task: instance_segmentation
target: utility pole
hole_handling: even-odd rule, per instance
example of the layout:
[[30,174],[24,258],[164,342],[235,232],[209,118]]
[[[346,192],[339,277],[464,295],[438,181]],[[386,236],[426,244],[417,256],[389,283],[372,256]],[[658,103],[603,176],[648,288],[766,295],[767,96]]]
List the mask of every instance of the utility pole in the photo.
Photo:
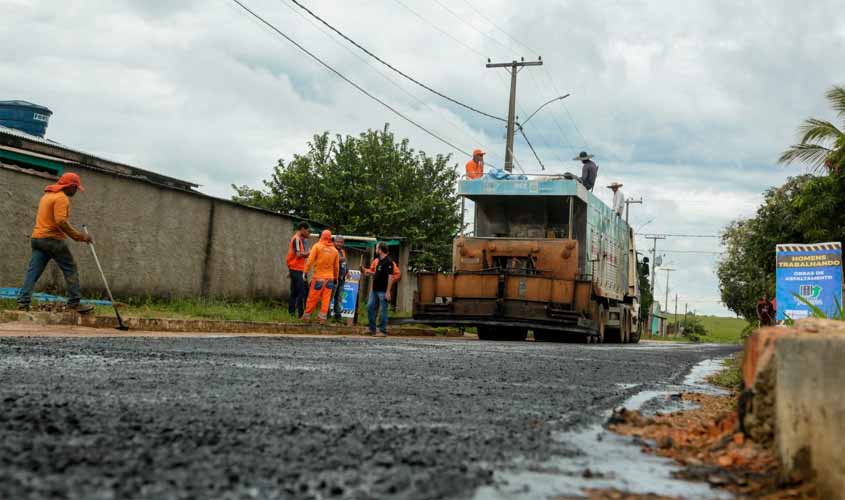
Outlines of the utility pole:
[[652,279],[651,280],[651,288],[652,296],[654,295],[656,275],[656,254],[657,240],[662,240],[666,239],[666,236],[660,235],[645,235],[646,239],[653,239],[653,247],[651,253],[652,257],[651,268]]
[[518,73],[522,67],[529,66],[542,66],[542,60],[525,62],[523,58],[520,62],[515,60],[507,63],[492,63],[488,60],[487,68],[509,68],[511,79],[507,128],[506,149],[504,167],[507,172],[511,172],[513,168],[513,146],[515,130],[516,83]]
[[675,331],[675,335],[677,336],[679,332],[678,310],[678,295],[676,291],[675,300],[675,311],[674,316],[675,314],[675,322],[676,326]]
[[642,197],[638,200],[632,199],[634,198],[630,198],[626,200],[625,201],[626,208],[625,217],[625,221],[627,225],[629,221],[629,210],[630,204],[642,204],[643,202]]
[[664,309],[668,314],[668,306],[669,286],[669,276],[670,272],[672,272],[676,270],[672,268],[663,268],[662,270],[666,272],[666,285],[665,296]]

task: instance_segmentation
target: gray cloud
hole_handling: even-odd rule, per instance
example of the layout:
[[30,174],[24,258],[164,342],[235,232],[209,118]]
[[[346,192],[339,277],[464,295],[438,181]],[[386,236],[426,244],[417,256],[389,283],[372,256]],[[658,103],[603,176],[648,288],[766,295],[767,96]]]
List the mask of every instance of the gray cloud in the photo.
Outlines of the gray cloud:
[[[622,180],[626,195],[645,198],[646,204],[632,207],[632,224],[653,232],[716,233],[731,219],[752,214],[763,189],[803,170],[774,166],[779,152],[794,140],[795,127],[807,116],[830,116],[822,96],[830,84],[845,82],[845,71],[835,58],[845,52],[845,22],[838,2],[691,2],[471,1],[532,50],[511,41],[463,1],[445,4],[463,18],[459,21],[434,2],[402,1],[480,53],[467,49],[426,24],[392,0],[349,1],[309,0],[306,4],[383,57],[447,94],[497,114],[506,115],[507,85],[505,72],[485,69],[486,56],[497,60],[542,55],[545,68],[527,68],[519,76],[520,115],[525,116],[558,91],[573,93],[568,100],[548,106],[526,128],[550,171],[579,170],[570,158],[583,148],[598,153],[601,181]],[[226,1],[69,1],[60,8],[48,1],[0,0],[0,43],[5,48],[0,64],[0,98],[25,99],[47,105],[55,112],[47,136],[71,146],[200,183],[207,192],[228,197],[231,183],[258,185],[279,158],[301,151],[312,134],[325,130],[349,135],[390,122],[394,131],[429,153],[455,153],[351,88]],[[283,0],[247,0],[248,4],[352,79],[467,151],[479,146],[491,151],[490,161],[501,165],[504,147],[502,124],[471,114],[400,80],[350,53]],[[712,255],[668,254],[679,269],[669,287],[707,312],[720,312]],[[680,239],[666,242],[664,248],[679,250],[719,250],[717,241]],[[517,140],[517,158],[528,171],[539,169],[522,140]]]

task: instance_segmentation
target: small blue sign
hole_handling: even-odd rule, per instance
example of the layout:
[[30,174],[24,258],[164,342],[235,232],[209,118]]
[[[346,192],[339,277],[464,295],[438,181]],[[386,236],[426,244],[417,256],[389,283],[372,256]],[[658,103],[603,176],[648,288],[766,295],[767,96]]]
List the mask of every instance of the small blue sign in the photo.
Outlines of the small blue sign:
[[[361,274],[361,272],[357,270],[350,270],[345,281],[343,286],[342,299],[341,316],[344,318],[354,318],[355,312],[357,305],[359,285]],[[330,310],[334,310],[334,297],[331,305]]]
[[841,242],[812,244],[777,244],[776,249],[776,278],[777,320],[782,321],[787,319],[798,320],[812,315],[812,310],[808,303],[816,307],[831,318],[842,303],[842,257]]

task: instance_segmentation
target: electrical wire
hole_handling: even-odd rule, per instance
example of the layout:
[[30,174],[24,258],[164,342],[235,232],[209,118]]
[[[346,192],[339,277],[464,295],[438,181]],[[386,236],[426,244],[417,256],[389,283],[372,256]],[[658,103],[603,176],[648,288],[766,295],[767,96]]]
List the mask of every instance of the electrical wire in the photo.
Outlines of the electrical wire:
[[467,0],[462,0],[482,18],[507,37],[514,42],[526,49],[530,52],[536,56],[541,55],[535,50],[518,40],[512,36],[497,24],[489,18],[483,14],[479,8]]
[[642,235],[647,237],[652,236],[678,237],[693,238],[721,238],[721,235],[713,235],[691,234],[676,234],[658,233],[660,234],[654,233],[637,233],[638,235]]
[[478,33],[494,42],[496,44],[508,51],[512,51],[512,48],[505,45],[494,38],[487,33],[479,29],[472,24],[463,17],[455,12],[450,8],[438,0],[432,0],[437,4],[461,22],[464,23]]
[[274,25],[265,19],[245,5],[239,0],[230,0],[263,24],[295,46],[301,51],[313,59],[321,65],[349,84],[368,97],[377,102],[398,116],[437,140],[447,145],[456,151],[469,156],[469,152],[463,150],[449,141],[441,137],[405,115],[387,103],[371,93],[347,77],[280,30]]
[[451,39],[463,47],[469,50],[483,58],[487,57],[478,50],[467,44],[450,33],[424,17],[416,11],[408,6],[400,0],[395,0],[393,1],[410,12],[425,23],[430,25],[443,35]]
[[545,166],[535,150],[533,146],[530,142],[522,127],[518,125],[518,129],[522,135],[530,149],[534,155],[541,167],[541,170],[545,170]]
[[365,53],[393,71],[419,86],[457,105],[486,117],[507,123],[507,119],[490,114],[455,99],[436,90],[424,83],[423,83],[394,66],[378,56],[330,24],[297,0],[289,0],[293,3],[340,36]]
[[[360,55],[351,48],[335,38],[300,11],[296,9],[284,0],[280,0],[289,10],[308,22],[337,45],[348,52],[363,63],[368,65],[386,81],[403,93],[421,105],[427,108],[433,112],[439,114],[438,110],[406,89],[391,78],[384,72],[377,67],[374,63]],[[469,135],[455,122],[450,115],[446,114],[445,119],[455,131],[462,135],[464,139],[470,139],[470,142],[477,142],[475,138]],[[502,158],[494,153],[489,153],[498,158]]]

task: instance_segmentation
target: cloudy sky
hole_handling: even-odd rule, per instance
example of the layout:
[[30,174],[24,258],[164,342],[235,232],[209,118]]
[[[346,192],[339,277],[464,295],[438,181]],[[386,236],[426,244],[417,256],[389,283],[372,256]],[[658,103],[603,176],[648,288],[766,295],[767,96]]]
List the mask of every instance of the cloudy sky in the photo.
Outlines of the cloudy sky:
[[[571,92],[567,100],[547,106],[525,128],[550,173],[580,169],[570,158],[585,148],[598,156],[600,186],[615,180],[623,183],[626,196],[644,199],[644,205],[632,205],[632,225],[644,233],[715,235],[728,221],[754,213],[762,191],[803,169],[776,165],[777,155],[792,142],[799,122],[809,116],[832,118],[822,94],[833,83],[845,83],[845,22],[840,1],[693,1],[675,2],[534,0],[517,2],[494,0],[299,0],[341,30],[399,68],[456,99],[498,116],[507,114],[507,73],[484,68],[485,60],[544,59],[543,68],[526,68],[518,78],[518,110],[523,117],[554,96]],[[79,0],[73,1],[0,0],[0,99],[26,99],[53,109],[48,138],[103,156],[202,184],[203,191],[222,197],[232,196],[231,183],[257,186],[278,160],[304,150],[307,139],[321,130],[350,135],[389,123],[394,131],[428,153],[451,153],[461,166],[466,158],[366,97],[245,13],[232,0]],[[403,80],[335,37],[287,0],[242,0],[245,4],[367,90],[465,151],[480,147],[490,151],[488,161],[501,166],[504,144],[502,123],[462,109]],[[677,271],[671,274],[670,293],[700,312],[728,314],[719,303],[714,267],[718,254],[680,252],[719,252],[717,238],[670,237],[657,246]],[[517,139],[516,156],[524,170],[537,173],[540,168],[523,141]],[[659,273],[657,294],[664,295],[665,273]]]

